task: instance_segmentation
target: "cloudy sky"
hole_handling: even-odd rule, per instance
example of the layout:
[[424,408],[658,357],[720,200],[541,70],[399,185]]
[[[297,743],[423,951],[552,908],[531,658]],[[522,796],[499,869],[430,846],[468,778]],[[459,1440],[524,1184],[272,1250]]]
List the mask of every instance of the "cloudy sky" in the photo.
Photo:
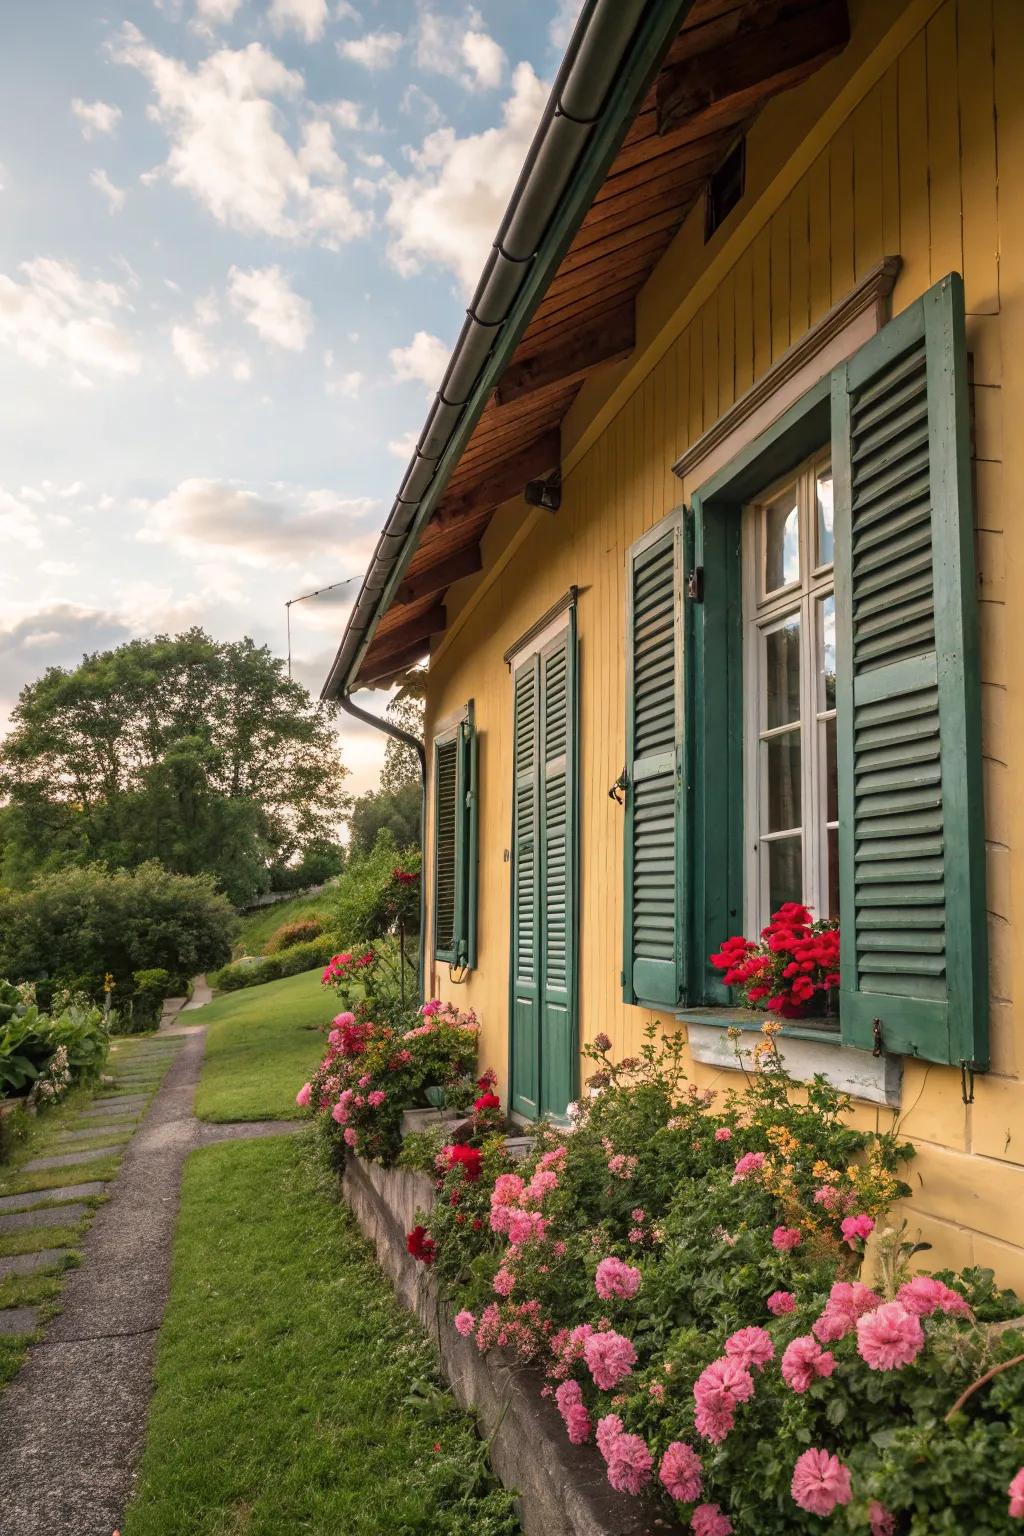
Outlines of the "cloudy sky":
[[[2,0],[4,40],[0,73],[0,731],[21,686],[45,669],[130,637],[201,623],[223,639],[246,633],[284,653],[286,598],[363,571],[534,128],[579,2],[575,0],[106,0]],[[354,592],[293,608],[295,673],[319,691]],[[356,789],[372,781],[381,753],[377,732],[345,734],[344,748]]]

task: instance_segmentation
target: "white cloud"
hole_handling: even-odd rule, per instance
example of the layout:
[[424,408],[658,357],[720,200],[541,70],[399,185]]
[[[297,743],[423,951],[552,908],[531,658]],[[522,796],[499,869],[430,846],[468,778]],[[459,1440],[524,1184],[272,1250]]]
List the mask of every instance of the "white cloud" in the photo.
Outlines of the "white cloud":
[[399,32],[379,30],[357,39],[351,39],[338,44],[339,52],[342,56],[360,64],[370,70],[387,69],[394,64],[403,44],[403,37]]
[[99,100],[89,103],[79,98],[74,98],[71,103],[71,109],[79,122],[83,137],[89,139],[114,133],[122,116],[121,109],[115,105]]
[[450,126],[429,133],[418,150],[409,151],[414,173],[406,177],[393,176],[388,185],[390,204],[385,218],[393,233],[388,252],[399,273],[412,276],[427,263],[441,264],[456,273],[465,291],[471,292],[480,273],[545,104],[547,91],[528,63],[519,63],[513,75],[513,94],[504,102],[501,125],[460,139]]
[[399,103],[401,111],[416,120],[418,126],[423,130],[435,128],[442,125],[445,121],[444,114],[437,101],[417,85],[413,83],[406,88]]
[[394,375],[399,381],[418,381],[424,384],[432,394],[437,390],[449,358],[449,348],[437,337],[423,330],[417,330],[411,343],[406,346],[391,349],[389,355]]
[[172,349],[182,366],[190,377],[200,377],[209,374],[215,365],[215,355],[206,337],[196,327],[178,324],[172,327],[171,335]]
[[37,515],[25,502],[24,498],[20,499],[0,486],[0,543],[15,543],[34,550],[42,547],[42,539],[38,524]]
[[549,25],[549,36],[552,46],[562,51],[566,48],[583,7],[584,0],[558,0],[556,11]]
[[360,13],[349,0],[336,0],[334,12],[334,20],[349,20],[358,23],[362,20]]
[[334,148],[331,126],[323,117],[303,122],[294,145],[284,135],[278,102],[303,104],[304,82],[301,73],[288,68],[260,44],[213,52],[192,71],[185,62],[161,54],[128,22],[112,50],[113,58],[138,70],[150,82],[155,98],[149,114],[166,129],[171,146],[162,174],[194,196],[222,225],[294,241],[317,241],[332,250],[368,232],[371,217],[353,204],[347,185],[347,170]]
[[343,549],[345,558],[361,562],[367,558],[374,544],[380,504],[370,498],[344,499],[327,490],[300,493],[281,487],[273,500],[233,482],[196,478],[183,481],[164,498],[150,506],[140,536],[143,541],[167,545],[191,557],[210,557],[213,553],[238,564],[255,567],[297,566],[308,560],[321,561],[329,548],[333,562]]
[[210,26],[219,25],[230,25],[244,0],[196,0],[196,14],[199,21]]
[[345,398],[358,398],[364,389],[365,377],[360,370],[352,370],[339,376],[328,379],[326,386],[327,393],[331,395],[339,395]]
[[53,258],[39,257],[21,264],[22,282],[0,273],[0,345],[6,345],[33,364],[42,368],[57,360],[70,365],[74,381],[88,385],[96,372],[113,377],[139,373],[142,360],[134,339],[118,325],[115,314],[126,305],[123,289],[114,283],[83,278],[73,263]]
[[388,450],[390,454],[405,463],[410,460],[417,445],[419,434],[415,429],[387,442]]
[[271,0],[268,16],[272,28],[279,34],[290,28],[300,32],[307,42],[313,43],[322,36],[328,19],[327,0]]
[[90,176],[90,182],[107,200],[109,211],[113,213],[120,212],[124,205],[127,195],[125,190],[112,183],[104,169],[95,169]]
[[494,89],[501,84],[507,64],[507,58],[502,48],[484,29],[479,11],[472,7],[464,16],[443,16],[429,9],[421,12],[416,37],[416,63],[421,68],[455,79],[470,90]]
[[249,360],[246,356],[242,355],[237,358],[232,366],[232,375],[235,380],[239,382],[245,382],[252,378],[252,368]]
[[229,294],[232,305],[263,339],[287,350],[302,352],[313,330],[312,307],[306,299],[294,291],[279,267],[275,265],[267,268],[244,270],[233,266],[229,273]]

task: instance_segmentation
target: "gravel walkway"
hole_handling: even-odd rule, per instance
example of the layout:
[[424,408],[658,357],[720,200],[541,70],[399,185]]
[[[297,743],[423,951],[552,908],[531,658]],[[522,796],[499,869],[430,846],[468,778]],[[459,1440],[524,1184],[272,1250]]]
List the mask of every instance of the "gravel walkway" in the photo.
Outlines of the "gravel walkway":
[[[0,1401],[0,1531],[16,1536],[112,1536],[130,1499],[144,1438],[159,1328],[168,1296],[171,1257],[184,1161],[192,1148],[224,1140],[291,1133],[303,1122],[264,1122],[224,1125],[203,1125],[193,1116],[193,1101],[203,1058],[205,1028],[180,1024],[159,1031],[187,1037],[127,1147],[119,1173],[82,1244],[82,1266],[71,1273],[62,1298],[63,1308]],[[104,1186],[72,1186],[45,1192],[43,1198],[74,1197]],[[38,1200],[27,1194],[2,1203],[25,1210]]]

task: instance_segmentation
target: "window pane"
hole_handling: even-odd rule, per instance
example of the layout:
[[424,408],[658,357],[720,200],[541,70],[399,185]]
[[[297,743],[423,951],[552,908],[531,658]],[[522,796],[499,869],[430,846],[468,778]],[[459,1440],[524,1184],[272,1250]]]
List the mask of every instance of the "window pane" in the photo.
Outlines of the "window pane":
[[763,744],[768,793],[768,824],[765,830],[771,832],[801,827],[801,765],[800,730],[797,728],[766,740]]
[[837,828],[830,828],[827,832],[827,911],[826,916],[837,920],[840,916],[839,889],[839,850],[838,845],[839,837]]
[[765,591],[770,592],[799,580],[800,574],[799,551],[799,520],[795,487],[791,487],[765,505],[763,510],[765,537]]
[[826,822],[838,821],[837,747],[836,719],[834,717],[822,723],[825,734],[826,812]]
[[836,705],[836,654],[835,603],[834,596],[830,595],[819,602],[818,647],[818,660],[820,680],[818,709],[834,709]]
[[818,471],[816,479],[817,527],[817,564],[821,566],[832,563],[834,559],[833,500],[833,485],[831,467],[825,467]]
[[802,902],[802,858],[801,839],[799,835],[791,838],[771,842],[762,846],[767,849],[768,865],[769,903],[770,913],[775,913],[785,902]]
[[771,729],[797,721],[800,717],[800,615],[795,614],[787,618],[783,626],[765,633],[765,648],[766,728]]

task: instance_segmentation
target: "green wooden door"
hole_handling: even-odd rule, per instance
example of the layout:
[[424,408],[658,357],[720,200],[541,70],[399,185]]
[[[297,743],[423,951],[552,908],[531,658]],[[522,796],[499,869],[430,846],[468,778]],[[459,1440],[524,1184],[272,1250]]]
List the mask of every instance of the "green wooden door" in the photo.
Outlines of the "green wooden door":
[[569,625],[517,669],[514,678],[514,791],[512,881],[511,1107],[527,1117],[562,1116],[576,1089],[576,759],[575,620],[571,609]]

